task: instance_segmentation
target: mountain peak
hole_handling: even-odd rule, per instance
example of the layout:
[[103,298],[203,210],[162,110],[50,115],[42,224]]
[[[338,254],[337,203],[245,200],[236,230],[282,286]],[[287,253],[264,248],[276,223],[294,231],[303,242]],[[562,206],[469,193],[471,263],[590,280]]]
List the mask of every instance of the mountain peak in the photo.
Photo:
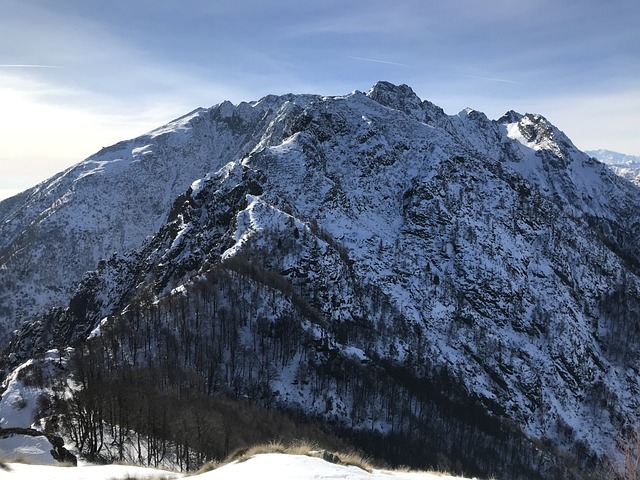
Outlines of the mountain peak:
[[551,152],[555,163],[559,166],[566,167],[576,155],[581,156],[585,156],[575,146],[565,134],[542,115],[534,113],[526,113],[523,115],[511,110],[497,121],[507,127],[509,137],[517,140],[526,147],[530,148],[536,151],[544,151]]
[[390,82],[381,80],[375,83],[369,91],[367,95],[372,97],[382,92],[391,92],[394,94],[399,94],[409,96],[415,96],[417,99],[417,96],[411,87],[405,84],[396,85]]
[[519,122],[523,117],[523,115],[513,110],[510,110],[507,112],[501,117],[497,120],[498,123],[503,124],[510,124]]
[[386,81],[379,81],[367,92],[367,96],[384,106],[404,112],[422,121],[424,114],[422,107],[421,108],[422,101],[415,93],[412,88],[405,84],[396,85]]

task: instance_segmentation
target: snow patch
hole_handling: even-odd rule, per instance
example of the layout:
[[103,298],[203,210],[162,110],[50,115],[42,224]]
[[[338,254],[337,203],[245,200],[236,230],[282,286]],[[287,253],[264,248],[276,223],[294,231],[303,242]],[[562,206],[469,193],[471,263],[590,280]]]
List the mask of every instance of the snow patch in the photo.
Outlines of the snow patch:
[[[41,465],[58,465],[58,462],[51,455],[52,446],[45,436],[40,436],[34,437],[26,435],[14,435],[7,438],[0,438],[0,460],[10,461],[15,460]],[[0,468],[0,479],[4,474]],[[32,478],[44,478],[42,477],[29,477]]]

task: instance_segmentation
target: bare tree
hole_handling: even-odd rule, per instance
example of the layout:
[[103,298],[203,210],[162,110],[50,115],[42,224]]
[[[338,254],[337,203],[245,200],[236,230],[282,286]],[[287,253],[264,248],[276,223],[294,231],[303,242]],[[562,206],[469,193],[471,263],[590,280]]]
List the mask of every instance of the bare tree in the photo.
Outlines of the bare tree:
[[640,424],[634,428],[627,431],[623,438],[618,444],[619,448],[619,452],[611,455],[607,463],[608,477],[612,480],[640,480]]

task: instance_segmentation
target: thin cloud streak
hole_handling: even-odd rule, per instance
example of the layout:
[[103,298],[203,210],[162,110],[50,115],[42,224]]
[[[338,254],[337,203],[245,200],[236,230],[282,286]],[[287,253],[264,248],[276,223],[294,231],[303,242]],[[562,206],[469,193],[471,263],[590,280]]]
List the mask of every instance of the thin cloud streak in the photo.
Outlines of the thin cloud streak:
[[392,65],[407,67],[411,67],[411,65],[406,64],[402,63],[386,61],[382,60],[368,58],[353,56],[346,56],[349,58],[364,61],[378,63]]
[[459,74],[462,77],[474,79],[478,79],[497,82],[515,84],[519,85],[523,85],[523,83],[511,80],[505,79],[501,79],[497,78],[480,76]]
[[53,65],[30,64],[0,64],[0,68],[62,68],[61,66]]

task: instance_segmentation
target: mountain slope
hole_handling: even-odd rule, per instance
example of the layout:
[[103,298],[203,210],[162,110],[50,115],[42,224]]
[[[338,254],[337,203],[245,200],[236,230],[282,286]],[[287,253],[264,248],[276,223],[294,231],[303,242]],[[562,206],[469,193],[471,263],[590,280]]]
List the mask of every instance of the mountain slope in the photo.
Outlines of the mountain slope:
[[[305,412],[368,443],[363,434],[397,437],[399,445],[415,439],[482,472],[522,478],[565,478],[606,456],[638,414],[639,256],[640,200],[637,189],[574,147],[567,137],[540,115],[509,112],[496,122],[470,108],[450,117],[432,103],[421,101],[409,87],[380,82],[367,93],[357,92],[341,97],[298,96],[268,97],[258,102],[200,110],[147,136],[107,149],[9,204],[2,203],[5,277],[32,296],[27,304],[2,297],[3,308],[23,324],[5,352],[9,364],[24,360],[39,349],[76,343],[88,336],[120,339],[114,353],[143,368],[165,360],[156,353],[180,344],[179,368],[206,374],[203,392],[232,391],[267,406]],[[30,266],[46,257],[48,284]],[[140,321],[149,325],[143,342],[133,341]],[[59,292],[43,302],[37,294],[59,284]],[[52,230],[60,248],[42,252]],[[85,262],[65,273],[80,251]],[[404,452],[415,462],[420,451]],[[125,177],[134,187],[118,187]],[[54,208],[42,209],[55,196]],[[216,365],[200,363],[212,356]]]
[[268,97],[258,102],[234,106],[227,102],[208,110],[199,109],[141,137],[105,148],[88,159],[29,190],[0,203],[0,323],[5,333],[0,332],[2,340],[16,326],[47,308],[67,303],[71,292],[84,273],[95,268],[99,260],[109,257],[115,252],[126,252],[137,248],[165,222],[173,201],[187,189],[192,181],[220,168],[233,159],[247,154],[272,132],[264,132],[287,102],[286,97]]

